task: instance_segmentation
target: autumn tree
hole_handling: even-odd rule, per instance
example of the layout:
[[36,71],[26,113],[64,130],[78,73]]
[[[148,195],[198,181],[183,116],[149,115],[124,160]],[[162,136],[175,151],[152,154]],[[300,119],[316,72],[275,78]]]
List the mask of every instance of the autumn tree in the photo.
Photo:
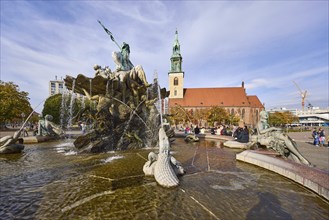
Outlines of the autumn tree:
[[18,121],[23,120],[23,118],[28,116],[32,111],[32,110],[31,106],[29,102],[28,93],[24,91],[20,91],[19,86],[15,84],[12,82],[6,82],[0,81],[0,115],[1,127],[4,127],[7,122],[11,122],[15,120]]
[[220,122],[224,122],[224,123],[228,120],[229,116],[226,110],[225,109],[218,106],[212,106],[208,111],[207,116],[207,120],[210,125],[213,126],[215,122],[222,123]]
[[177,105],[175,106],[170,108],[170,115],[169,119],[172,125],[173,124],[177,125],[180,124],[185,124],[187,122],[192,122],[192,117],[191,112],[183,108],[182,106]]
[[195,121],[196,124],[201,125],[203,121],[206,121],[207,119],[207,117],[208,109],[204,108],[200,109],[196,109],[194,112],[193,117]]
[[269,114],[269,118],[268,123],[273,126],[282,126],[287,124],[291,124],[299,121],[299,118],[295,115],[288,111],[284,111],[286,112],[277,112],[271,113]]
[[240,121],[240,117],[238,115],[234,114],[228,114],[227,124],[234,125],[238,125],[239,121]]

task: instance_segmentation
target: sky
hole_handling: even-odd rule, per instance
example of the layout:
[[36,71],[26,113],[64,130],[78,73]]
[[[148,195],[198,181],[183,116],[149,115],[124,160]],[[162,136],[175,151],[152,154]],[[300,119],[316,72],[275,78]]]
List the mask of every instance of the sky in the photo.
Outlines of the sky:
[[329,108],[328,77],[329,69],[328,44],[329,40],[328,1],[169,1],[55,1],[27,1],[1,0],[1,57],[0,80],[6,82],[12,81],[19,86],[20,90],[28,92],[32,107],[40,106],[35,110],[40,112],[49,92],[49,81],[64,78],[68,75],[75,77],[81,73],[89,77],[94,77],[93,65],[108,66],[115,71],[115,64],[111,56],[112,52],[119,50],[96,20],[100,20],[112,33],[115,39],[120,45],[125,42],[130,45],[130,59],[134,65],[143,65],[148,81],[152,82],[156,71],[161,87],[168,87],[168,73],[170,69],[170,60],[176,30],[177,30],[183,62],[182,68],[185,73],[184,88],[237,87],[244,81],[247,95],[257,95],[267,110],[275,108],[301,109],[301,92],[307,91],[305,106],[309,104],[322,108]]

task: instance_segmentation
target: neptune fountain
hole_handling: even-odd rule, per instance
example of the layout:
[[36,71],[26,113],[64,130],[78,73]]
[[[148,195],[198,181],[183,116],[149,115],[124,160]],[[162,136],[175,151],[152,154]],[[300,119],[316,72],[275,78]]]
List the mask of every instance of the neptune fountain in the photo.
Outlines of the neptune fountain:
[[[223,141],[214,139],[209,141],[202,138],[198,141],[187,141],[181,138],[172,139],[174,132],[168,128],[162,118],[161,109],[154,104],[167,95],[164,89],[160,90],[156,80],[151,83],[147,81],[142,66],[132,64],[129,59],[129,45],[124,43],[119,52],[113,52],[112,56],[116,65],[113,72],[109,67],[94,66],[94,76],[90,77],[80,74],[75,77],[67,76],[65,80],[67,86],[70,90],[83,95],[97,105],[90,110],[91,128],[76,139],[65,138],[31,144],[25,147],[21,154],[0,154],[0,176],[1,182],[0,205],[0,219],[157,219],[328,219],[328,202],[318,195],[296,183],[275,173],[238,160],[236,156],[247,151],[225,148]],[[278,147],[286,152],[284,139],[278,141],[274,136],[281,137],[277,131],[260,132],[254,141],[262,145],[267,144],[263,138],[267,136],[273,139],[268,148]],[[61,134],[61,130],[52,123],[50,115],[40,121],[42,135],[50,135]],[[0,141],[0,147],[14,144],[18,135],[4,137]],[[321,182],[329,188],[327,181]],[[104,27],[105,31],[113,37],[111,33]],[[167,190],[162,187],[172,187]],[[281,163],[286,161],[279,158]],[[294,175],[298,172],[290,172]]]
[[159,147],[160,151],[158,155],[152,152],[149,157],[150,161],[145,164],[144,169],[145,174],[150,175],[154,175],[158,183],[163,186],[167,187],[178,186],[177,174],[184,174],[184,170],[176,159],[170,155],[170,143],[169,139],[174,133],[167,127],[166,132],[162,122],[162,115],[156,107],[155,102],[159,101],[167,95],[165,89],[159,89],[159,85],[156,78],[152,85],[147,82],[146,75],[141,65],[134,66],[129,58],[130,48],[128,44],[124,42],[121,47],[116,43],[111,33],[103,26],[106,32],[110,35],[112,40],[119,46],[121,52],[113,52],[112,56],[116,66],[115,71],[112,72],[108,66],[103,68],[99,65],[94,65],[95,75],[92,79],[80,73],[76,78],[68,76],[64,79],[66,87],[73,92],[78,93],[96,101],[96,114],[92,115],[93,121],[92,129],[85,134],[80,136],[75,140],[74,145],[81,152],[93,153],[117,150],[126,150],[139,149],[147,147]]

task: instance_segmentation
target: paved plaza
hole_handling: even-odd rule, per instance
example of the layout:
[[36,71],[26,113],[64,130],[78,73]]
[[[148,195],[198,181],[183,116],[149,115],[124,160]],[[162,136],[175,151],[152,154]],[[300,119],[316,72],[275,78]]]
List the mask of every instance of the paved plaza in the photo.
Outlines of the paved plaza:
[[[289,136],[297,142],[299,151],[317,168],[328,171],[329,173],[329,149],[327,144],[328,142],[326,139],[326,143],[324,147],[317,147],[313,145],[313,140],[311,136],[311,132],[291,132],[293,133],[289,133]],[[329,129],[325,129],[327,134],[326,137],[327,137]]]

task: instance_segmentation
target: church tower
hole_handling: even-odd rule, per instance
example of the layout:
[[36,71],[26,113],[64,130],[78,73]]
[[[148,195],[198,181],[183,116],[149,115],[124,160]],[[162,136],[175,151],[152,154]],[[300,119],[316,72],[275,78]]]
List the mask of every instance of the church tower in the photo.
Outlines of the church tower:
[[171,59],[171,68],[169,74],[168,72],[169,78],[169,89],[170,93],[169,98],[183,98],[183,91],[184,73],[182,70],[182,57],[180,53],[180,45],[178,39],[178,32],[176,29],[175,35],[175,39],[173,45],[173,51],[170,61]]

